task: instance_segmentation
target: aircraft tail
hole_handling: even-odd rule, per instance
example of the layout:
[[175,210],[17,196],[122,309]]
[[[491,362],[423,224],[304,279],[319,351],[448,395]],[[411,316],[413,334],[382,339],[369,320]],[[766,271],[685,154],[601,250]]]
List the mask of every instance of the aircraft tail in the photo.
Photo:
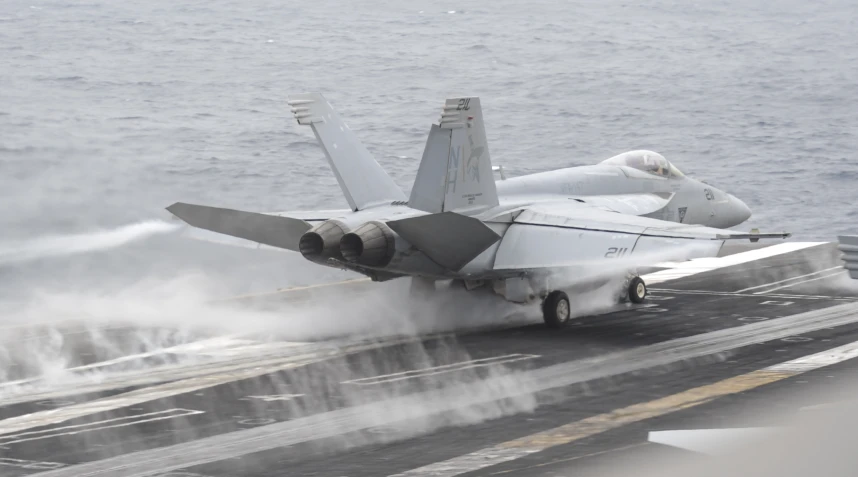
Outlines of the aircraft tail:
[[481,209],[498,205],[498,199],[486,137],[479,97],[466,97],[446,99],[440,123],[432,125],[430,131],[409,201],[409,207],[433,213],[452,211],[462,212],[471,209]]
[[403,192],[388,175],[320,93],[304,93],[290,96],[289,104],[294,115],[300,125],[310,125],[325,154],[343,192],[352,210],[357,211],[375,204],[406,200]]

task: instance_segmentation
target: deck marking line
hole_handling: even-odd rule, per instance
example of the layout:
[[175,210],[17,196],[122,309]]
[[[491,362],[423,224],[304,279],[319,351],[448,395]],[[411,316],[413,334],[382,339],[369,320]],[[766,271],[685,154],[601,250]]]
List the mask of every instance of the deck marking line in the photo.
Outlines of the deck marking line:
[[[462,383],[439,389],[335,410],[162,447],[134,452],[39,474],[40,477],[83,477],[90,476],[135,477],[149,476],[269,450],[383,426],[406,423],[413,419],[420,421],[434,415],[469,407],[494,403],[502,399],[538,392],[711,355],[781,338],[858,322],[858,303],[840,305],[761,322],[738,326],[586,359],[552,365],[531,371],[487,379],[471,383]],[[753,377],[759,381],[788,377],[794,373],[765,371]],[[498,450],[505,455],[522,455],[521,447],[507,447]],[[747,377],[734,383],[735,389],[749,385]],[[698,393],[686,398],[695,402],[707,398]],[[648,408],[636,411],[643,414]]]
[[755,294],[762,294],[786,288],[788,288],[807,283],[825,279],[834,277],[841,274],[846,272],[846,270],[842,270],[818,277],[800,281],[790,283],[773,288],[768,289],[764,291],[755,292]]
[[701,386],[662,398],[629,406],[492,446],[468,454],[407,471],[389,477],[450,477],[515,460],[559,445],[563,445],[630,424],[708,403],[720,397],[745,391],[858,357],[858,341],[842,346],[799,358],[707,385]]
[[767,288],[771,286],[780,284],[812,276],[821,274],[825,272],[837,269],[842,269],[841,265],[806,274],[788,278],[786,279],[776,281],[750,287],[735,291],[735,293],[744,293],[752,290],[756,290],[762,288]]
[[517,354],[508,355],[465,361],[450,364],[424,368],[383,375],[344,381],[343,384],[370,385],[389,383],[409,379],[421,378],[425,377],[477,368],[501,365],[519,361],[537,359],[541,355],[523,354]]
[[[183,409],[172,409],[172,410],[149,413],[93,422],[83,425],[67,426],[39,431],[6,436],[2,436],[0,440],[0,447],[18,443],[59,437],[63,436],[123,427],[164,420],[191,416],[204,413],[204,411]],[[173,411],[178,411],[178,414]]]
[[313,361],[292,362],[279,365],[197,377],[143,388],[112,396],[49,410],[41,411],[10,418],[0,421],[0,441],[4,438],[3,434],[7,434],[31,428],[61,423],[69,420],[103,412],[107,412],[125,407],[184,394],[239,380],[251,378],[308,364]]

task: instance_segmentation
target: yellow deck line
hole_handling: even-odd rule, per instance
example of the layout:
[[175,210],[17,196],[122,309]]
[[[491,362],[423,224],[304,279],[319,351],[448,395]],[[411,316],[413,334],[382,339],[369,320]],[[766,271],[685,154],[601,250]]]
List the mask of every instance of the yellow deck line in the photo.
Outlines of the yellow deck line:
[[748,373],[646,402],[635,404],[512,440],[444,461],[431,464],[395,475],[395,477],[451,477],[511,461],[557,446],[571,443],[620,427],[708,403],[723,396],[740,393],[824,367],[858,357],[858,341],[843,346],[791,360]]

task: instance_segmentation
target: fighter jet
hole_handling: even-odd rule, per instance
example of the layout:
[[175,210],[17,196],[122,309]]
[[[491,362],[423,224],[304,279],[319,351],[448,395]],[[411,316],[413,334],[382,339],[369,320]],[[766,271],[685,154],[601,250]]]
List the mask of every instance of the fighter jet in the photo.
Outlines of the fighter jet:
[[[437,281],[452,280],[470,289],[483,285],[512,303],[531,303],[541,299],[544,321],[551,327],[562,327],[571,317],[570,297],[553,276],[587,264],[638,256],[694,244],[697,256],[715,256],[727,240],[789,237],[789,233],[765,234],[725,230],[747,220],[752,212],[741,200],[721,190],[687,176],[659,153],[643,150],[625,152],[594,165],[572,167],[498,180],[494,177],[479,97],[447,98],[439,120],[431,126],[413,187],[407,198],[320,93],[292,95],[288,102],[298,124],[311,127],[350,207],[344,210],[259,213],[177,202],[166,209],[191,226],[274,247],[298,252],[315,264],[355,271],[377,282],[410,276],[412,294],[432,293]],[[621,300],[642,303],[647,295],[646,285],[634,270],[627,270]]]

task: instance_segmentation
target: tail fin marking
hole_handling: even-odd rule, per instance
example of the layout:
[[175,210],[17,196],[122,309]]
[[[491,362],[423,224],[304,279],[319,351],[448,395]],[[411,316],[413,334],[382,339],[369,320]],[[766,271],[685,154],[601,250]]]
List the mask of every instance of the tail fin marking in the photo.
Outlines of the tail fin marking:
[[438,125],[432,125],[409,202],[411,207],[433,213],[492,207],[499,204],[486,138],[479,97],[447,99]]

